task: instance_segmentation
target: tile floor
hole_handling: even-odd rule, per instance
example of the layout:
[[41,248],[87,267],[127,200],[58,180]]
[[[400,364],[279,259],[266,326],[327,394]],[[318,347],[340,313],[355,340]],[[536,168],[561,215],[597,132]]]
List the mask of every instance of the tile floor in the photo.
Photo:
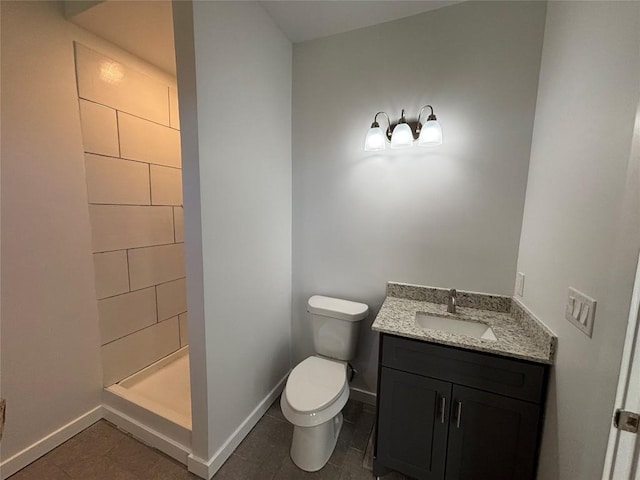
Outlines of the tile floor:
[[[214,477],[214,480],[302,480],[307,479],[330,480],[370,480],[374,478],[371,472],[363,467],[363,460],[376,415],[373,407],[349,400],[343,412],[345,421],[335,450],[328,464],[320,472],[311,473],[303,472],[294,465],[289,456],[289,450],[293,428],[282,416],[277,400]],[[185,467],[157,451],[144,445],[105,421],[100,421],[11,477],[10,480],[191,480],[198,478],[187,472]],[[404,480],[403,476],[396,474],[384,476],[384,480]]]

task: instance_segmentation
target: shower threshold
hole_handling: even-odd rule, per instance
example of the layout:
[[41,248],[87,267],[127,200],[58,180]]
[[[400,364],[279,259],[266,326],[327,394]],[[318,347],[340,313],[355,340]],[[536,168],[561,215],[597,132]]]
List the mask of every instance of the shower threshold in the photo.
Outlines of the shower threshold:
[[191,445],[191,432],[192,424],[189,367],[189,350],[186,346],[136,373],[104,389],[104,404],[106,412],[105,418],[181,462],[185,464]]

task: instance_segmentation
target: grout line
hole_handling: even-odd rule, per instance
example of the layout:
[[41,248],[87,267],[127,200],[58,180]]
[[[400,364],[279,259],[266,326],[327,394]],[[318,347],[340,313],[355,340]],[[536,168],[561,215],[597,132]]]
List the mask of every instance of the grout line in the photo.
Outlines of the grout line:
[[121,293],[98,299],[97,301],[100,302],[107,300],[111,300],[122,296],[130,295],[135,293],[139,293],[146,290],[150,290],[150,289],[155,287],[155,285],[151,285],[153,286],[150,286],[135,290]]
[[132,293],[140,292],[140,291],[174,282],[181,280],[186,280],[186,276],[180,277],[175,279],[162,282],[152,285],[147,286],[126,292],[120,293],[106,297],[98,299],[100,301],[114,298],[120,296],[126,295]]
[[[144,330],[151,328],[176,317],[169,317],[171,318],[165,320],[148,325],[142,328],[138,329],[120,337],[119,337],[101,345],[101,347],[103,347],[123,339],[136,333],[138,333]],[[179,325],[179,320],[178,323]]]
[[158,296],[158,291],[157,289],[158,285],[156,285],[152,288],[154,288],[155,299],[156,315],[156,324],[159,323],[159,315]]
[[[175,131],[180,132],[180,130],[163,123],[143,117],[139,115],[122,110],[117,110],[120,112],[124,114],[156,125]],[[112,108],[114,107],[109,107]]]
[[129,256],[129,251],[127,250],[125,250],[126,254],[127,267],[128,283],[128,290],[129,292],[133,291],[131,289],[130,267]]
[[166,246],[172,246],[177,245],[184,244],[184,242],[178,242],[174,243],[167,243],[154,245],[140,246],[141,247],[117,248],[112,250],[96,251],[91,253],[97,254],[100,253],[108,253],[116,251],[120,251],[125,249],[129,251],[132,250],[137,250],[145,248],[152,248]]
[[119,112],[116,110],[115,109],[116,117],[116,130],[117,134],[118,150],[118,155],[121,159],[122,153],[120,137],[119,115]]
[[148,174],[149,194],[149,199],[150,205],[154,205],[153,202],[152,190],[151,171],[151,164],[148,164]]
[[95,152],[84,150],[84,153],[96,156],[107,158],[116,159],[138,163],[141,163],[149,165],[154,165],[160,167],[168,168],[176,170],[182,170],[181,166],[179,167],[163,164],[156,163],[145,160],[134,159],[126,157],[109,155],[103,153]]
[[172,209],[173,223],[174,242],[175,244],[176,242],[176,230],[175,213],[175,205]]
[[189,311],[185,310],[180,312],[179,313],[173,314],[166,318],[158,321],[158,323],[162,322],[163,321],[169,320],[173,318],[177,318],[182,315],[188,312]]
[[169,118],[169,127],[172,128],[171,126],[172,122],[171,111],[171,99],[170,88],[172,87],[167,86],[167,103]]
[[87,98],[83,97],[78,93],[78,98],[94,104],[106,107],[136,118],[176,131],[180,132],[180,129],[175,128],[157,121],[149,119],[133,113],[123,110],[117,108],[110,105],[99,102],[92,99]]
[[89,205],[107,206],[122,207],[158,207],[163,208],[170,207],[168,208],[174,207],[178,207],[181,205],[171,204],[145,204],[123,203],[108,203],[92,202],[88,202]]

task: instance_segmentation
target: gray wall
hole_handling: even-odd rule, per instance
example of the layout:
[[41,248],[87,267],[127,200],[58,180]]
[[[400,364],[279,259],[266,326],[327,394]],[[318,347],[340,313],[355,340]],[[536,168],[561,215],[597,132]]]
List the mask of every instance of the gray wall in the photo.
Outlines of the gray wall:
[[210,459],[286,374],[290,366],[291,262],[291,44],[258,3],[252,2],[194,2],[192,14],[176,1],[174,8],[183,151],[187,280],[194,416],[193,454],[204,460]]
[[1,396],[7,398],[8,414],[0,459],[4,461],[101,404],[101,383],[100,342],[95,294],[81,129],[74,70],[73,41],[78,37],[63,16],[60,4],[49,2],[3,2],[1,19],[2,93],[1,137],[2,149],[2,269]]
[[[293,335],[294,361],[313,353],[305,305],[309,295],[322,294],[367,302],[377,311],[384,297],[386,282],[390,280],[512,295],[525,191],[546,8],[544,2],[469,2],[376,26],[294,45],[293,121]],[[384,110],[397,120],[403,107],[414,119],[420,106],[433,103],[445,134],[442,147],[368,153],[363,151],[364,136],[377,110]],[[371,317],[362,330],[356,367],[361,373],[353,386],[375,392],[377,337],[369,329]]]
[[[640,239],[638,224],[640,217],[638,158],[629,159],[640,86],[640,4],[633,2],[550,2],[548,10],[518,268],[526,274],[523,302],[559,336],[559,348],[548,400],[539,478],[547,480],[600,479],[613,405]],[[575,287],[598,300],[593,338],[588,338],[563,318],[568,286]]]

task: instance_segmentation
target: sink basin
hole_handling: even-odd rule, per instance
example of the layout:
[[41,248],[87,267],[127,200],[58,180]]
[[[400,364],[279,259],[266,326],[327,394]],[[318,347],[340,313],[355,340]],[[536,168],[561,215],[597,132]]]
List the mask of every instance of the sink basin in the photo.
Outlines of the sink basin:
[[421,328],[441,331],[459,335],[463,335],[486,340],[496,341],[497,339],[491,327],[479,322],[456,319],[452,318],[435,316],[418,312],[415,319],[416,325]]

